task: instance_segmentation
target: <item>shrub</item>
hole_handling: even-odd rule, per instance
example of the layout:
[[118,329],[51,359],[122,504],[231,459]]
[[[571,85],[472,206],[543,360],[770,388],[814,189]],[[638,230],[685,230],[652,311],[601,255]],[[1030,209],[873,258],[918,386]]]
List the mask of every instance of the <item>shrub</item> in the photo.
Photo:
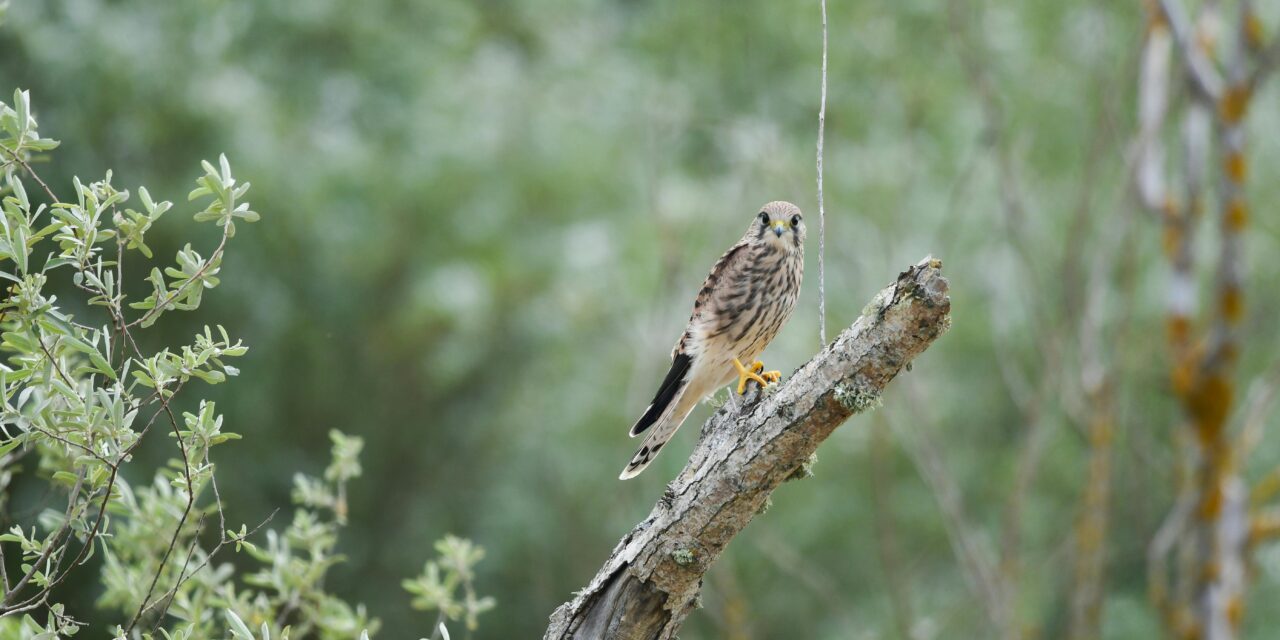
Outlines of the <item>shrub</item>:
[[[249,350],[220,325],[205,328],[187,344],[144,350],[136,338],[168,313],[197,311],[207,290],[217,287],[225,251],[239,225],[260,219],[245,198],[251,185],[235,178],[225,155],[216,166],[207,162],[187,200],[201,204],[193,219],[220,227],[222,237],[206,256],[187,243],[169,267],[154,266],[145,235],[174,204],[155,200],[143,186],[131,192],[113,185],[111,172],[91,183],[74,179],[70,198],[63,199],[31,166],[60,143],[40,135],[26,92],[16,91],[12,105],[0,103],[0,198],[0,274],[7,290],[0,308],[0,432],[0,504],[7,503],[13,480],[22,473],[47,486],[61,508],[47,508],[0,536],[0,637],[52,638],[72,635],[83,626],[82,615],[58,601],[58,587],[68,580],[92,580],[84,563],[100,553],[100,607],[119,616],[115,637],[216,638],[353,638],[377,632],[379,624],[361,605],[352,605],[324,590],[325,572],[339,561],[338,536],[347,518],[346,486],[360,475],[361,439],[331,431],[333,461],[321,477],[295,476],[292,521],[280,532],[268,523],[229,525],[211,451],[243,436],[226,429],[213,401],[184,397],[195,412],[175,410],[174,399],[238,375],[234,362]],[[445,621],[464,620],[469,630],[494,602],[475,593],[472,570],[484,550],[452,535],[437,543],[439,558],[427,563],[421,576],[405,582],[415,607],[440,612],[432,634],[446,634]],[[151,431],[168,433],[175,456],[153,472],[150,484],[131,486],[121,470],[138,465],[134,453]],[[257,569],[241,572],[221,558],[228,552],[244,552]],[[130,301],[136,270],[145,271],[146,298]],[[65,302],[51,291],[74,291]],[[131,468],[133,478],[149,474]]]

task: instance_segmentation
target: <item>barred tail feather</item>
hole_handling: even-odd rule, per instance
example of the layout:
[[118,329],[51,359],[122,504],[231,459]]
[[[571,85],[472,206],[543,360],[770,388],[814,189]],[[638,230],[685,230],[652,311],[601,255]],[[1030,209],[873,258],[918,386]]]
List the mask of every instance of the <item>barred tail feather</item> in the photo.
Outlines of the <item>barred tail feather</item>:
[[630,479],[640,474],[656,457],[660,451],[676,432],[697,404],[697,397],[691,400],[682,393],[672,400],[666,413],[659,418],[654,424],[654,428],[619,476],[620,480]]
[[673,358],[672,364],[652,402],[631,429],[629,435],[634,437],[650,428],[654,424],[675,404],[676,399],[688,383],[688,375],[692,362],[690,355],[683,353],[676,353]]

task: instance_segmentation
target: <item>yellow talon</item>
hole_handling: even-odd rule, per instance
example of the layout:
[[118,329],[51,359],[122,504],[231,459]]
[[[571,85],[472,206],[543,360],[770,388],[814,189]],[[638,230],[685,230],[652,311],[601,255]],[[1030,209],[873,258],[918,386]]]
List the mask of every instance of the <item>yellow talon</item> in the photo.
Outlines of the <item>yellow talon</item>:
[[746,385],[749,380],[755,380],[762,388],[768,386],[770,380],[775,381],[779,380],[781,376],[780,372],[776,371],[769,371],[760,373],[764,366],[761,361],[755,361],[750,367],[744,366],[737,358],[733,358],[733,364],[739,375],[739,382],[737,386],[737,394],[743,395],[746,389]]
[[757,360],[750,367],[751,371],[758,374],[764,378],[770,383],[778,382],[781,378],[781,372],[777,370],[763,371],[764,365],[762,361]]

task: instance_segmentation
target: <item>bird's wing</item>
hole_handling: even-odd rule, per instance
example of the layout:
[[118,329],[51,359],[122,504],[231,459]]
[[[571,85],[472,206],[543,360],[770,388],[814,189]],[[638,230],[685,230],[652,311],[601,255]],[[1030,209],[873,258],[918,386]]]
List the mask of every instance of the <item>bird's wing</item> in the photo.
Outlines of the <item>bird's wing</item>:
[[624,473],[623,478],[632,477],[643,469],[676,430],[687,415],[688,411],[700,398],[681,403],[684,412],[677,411],[677,405],[689,385],[694,360],[698,355],[697,350],[690,348],[695,329],[701,323],[712,319],[717,310],[712,308],[712,299],[720,283],[745,258],[747,242],[744,238],[724,253],[713,266],[696,298],[688,326],[672,351],[672,364],[653,400],[629,432],[632,437],[641,434],[657,424],[661,427],[651,434]]
[[689,342],[697,325],[701,322],[716,320],[712,316],[720,311],[713,304],[717,289],[730,274],[738,271],[740,264],[746,260],[748,241],[745,237],[724,253],[716,262],[711,269],[696,297],[688,325],[672,352],[673,359],[677,354],[688,351]]

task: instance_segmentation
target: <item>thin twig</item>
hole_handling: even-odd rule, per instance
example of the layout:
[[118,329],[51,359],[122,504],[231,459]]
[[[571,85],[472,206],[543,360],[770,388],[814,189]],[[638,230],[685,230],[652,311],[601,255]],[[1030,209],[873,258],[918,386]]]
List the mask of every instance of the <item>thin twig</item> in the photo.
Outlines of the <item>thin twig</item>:
[[125,629],[126,635],[131,632],[143,614],[167,563],[177,544],[179,538],[196,500],[196,493],[191,476],[191,467],[186,448],[175,416],[166,398],[161,393],[160,400],[163,410],[168,414],[176,441],[177,440],[183,463],[183,471],[187,488],[187,499],[186,504],[172,535],[167,549],[162,557],[153,577],[147,592],[142,601],[137,611]]
[[77,480],[69,496],[67,508],[64,517],[64,522],[58,531],[49,541],[38,558],[28,566],[30,567],[12,589],[6,592],[0,611],[5,615],[12,613],[10,606],[16,599],[20,592],[41,568],[41,567],[55,550],[61,546],[60,540],[70,530],[77,501],[87,471],[87,467],[82,467],[77,475]]
[[276,508],[264,520],[241,536],[227,537],[225,529],[221,532],[219,542],[209,552],[205,554],[200,562],[188,573],[185,564],[178,578],[173,587],[146,608],[148,611],[161,602],[166,603],[156,616],[156,622],[152,628],[153,633],[158,623],[162,620],[179,588],[212,562],[214,558],[225,545],[235,542],[242,542],[253,535],[273,520],[280,509]]
[[10,582],[6,567],[6,561],[4,549],[4,545],[0,543],[0,582],[3,585],[4,593],[9,593],[10,589]]
[[1172,30],[1176,47],[1181,55],[1186,70],[1194,88],[1203,97],[1215,103],[1222,97],[1224,89],[1224,81],[1221,75],[1194,40],[1189,20],[1175,0],[1157,0],[1162,14]]
[[825,347],[827,342],[826,336],[825,309],[825,211],[823,186],[824,166],[824,142],[827,87],[828,44],[827,9],[826,0],[820,0],[822,28],[822,53],[820,103],[816,158],[817,188],[817,196],[819,212],[819,245],[818,258],[819,274],[818,281],[820,346]]
[[188,287],[194,285],[205,286],[201,278],[208,269],[222,257],[229,236],[229,224],[224,227],[222,239],[212,254],[191,277],[162,300],[158,300],[155,306],[140,317],[127,324],[127,328],[144,323],[151,318],[159,314],[169,305],[178,300]]
[[29,163],[16,152],[5,147],[0,146],[0,150],[4,150],[12,156],[12,162],[15,162],[25,169],[28,174],[39,184],[51,200],[55,203],[60,202],[46,182],[30,167]]
[[432,627],[433,631],[430,640],[437,640],[440,636],[440,631],[444,626],[446,619],[445,613],[443,609],[441,609]]

